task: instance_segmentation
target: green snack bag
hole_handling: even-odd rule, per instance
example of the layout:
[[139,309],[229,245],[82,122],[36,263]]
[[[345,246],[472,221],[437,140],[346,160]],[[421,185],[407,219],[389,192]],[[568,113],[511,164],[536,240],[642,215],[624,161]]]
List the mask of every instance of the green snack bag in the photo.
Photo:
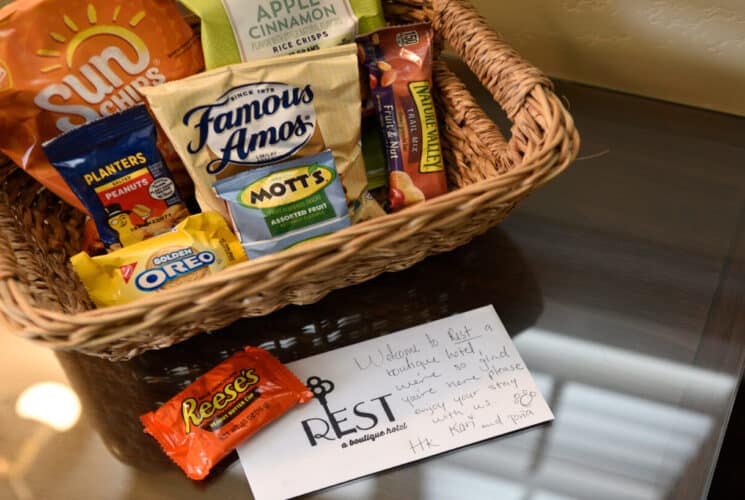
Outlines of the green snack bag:
[[388,181],[387,161],[384,152],[384,147],[381,140],[378,120],[376,116],[371,116],[362,118],[362,151],[365,163],[368,182],[368,190],[371,191],[387,185]]
[[202,43],[206,68],[210,69],[240,62],[314,50],[353,42],[356,36],[386,26],[380,0],[181,0],[184,5],[201,19]]

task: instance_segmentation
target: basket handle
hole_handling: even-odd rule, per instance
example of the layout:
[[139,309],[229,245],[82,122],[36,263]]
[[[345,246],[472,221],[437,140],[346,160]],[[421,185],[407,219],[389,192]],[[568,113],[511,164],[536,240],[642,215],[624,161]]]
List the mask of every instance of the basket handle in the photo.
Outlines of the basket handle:
[[468,107],[469,112],[446,132],[452,137],[464,136],[462,142],[470,147],[461,148],[460,158],[453,158],[465,173],[453,180],[458,187],[488,179],[515,169],[527,175],[525,182],[541,185],[560,173],[575,158],[579,148],[580,140],[572,118],[553,91],[553,84],[540,70],[525,60],[496,34],[468,0],[421,0],[425,13],[441,39],[448,43],[476,76],[505,112],[512,123],[511,134],[508,142],[504,141],[498,128],[475,101],[462,83],[446,69],[435,68],[435,75],[439,76],[440,90],[449,108],[458,116],[458,108]]
[[433,0],[433,10],[432,21],[434,29],[451,45],[454,50],[490,92],[506,113],[510,120],[514,122],[528,95],[539,85],[551,90],[553,86],[550,80],[537,68],[525,60],[496,33],[490,28],[485,20],[468,0]]
[[17,290],[28,291],[21,281],[18,273],[19,265],[15,251],[16,249],[10,238],[16,234],[15,222],[5,199],[0,199],[0,297],[0,325],[10,330],[15,330],[14,326],[25,316],[17,304]]

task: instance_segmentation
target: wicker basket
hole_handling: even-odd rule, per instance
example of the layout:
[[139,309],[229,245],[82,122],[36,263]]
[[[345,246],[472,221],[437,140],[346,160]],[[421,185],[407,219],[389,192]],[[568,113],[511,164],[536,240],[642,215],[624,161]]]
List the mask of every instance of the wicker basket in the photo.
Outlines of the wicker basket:
[[467,0],[411,0],[386,2],[387,18],[399,23],[430,19],[440,40],[446,42],[463,59],[500,104],[513,124],[508,142],[442,60],[435,63],[436,98],[449,177],[453,189],[448,194],[393,214],[354,226],[304,246],[232,267],[202,280],[122,306],[94,309],[67,260],[80,249],[82,217],[9,162],[0,165],[3,189],[0,195],[0,317],[10,332],[55,349],[72,349],[113,360],[124,360],[145,351],[170,346],[200,332],[224,327],[240,318],[265,315],[287,305],[313,303],[335,289],[366,281],[384,272],[400,271],[433,254],[453,250],[501,221],[520,199],[558,174],[575,158],[580,142],[571,117],[553,92],[550,81],[493,33]]

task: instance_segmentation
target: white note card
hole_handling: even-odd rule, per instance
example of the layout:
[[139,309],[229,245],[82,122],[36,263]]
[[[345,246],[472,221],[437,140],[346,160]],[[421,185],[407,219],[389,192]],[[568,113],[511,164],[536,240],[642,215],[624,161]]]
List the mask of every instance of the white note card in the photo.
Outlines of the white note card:
[[488,306],[290,363],[288,367],[317,394],[315,399],[291,411],[237,448],[241,462],[256,500],[267,500],[291,498],[527,427],[553,420],[553,415],[492,306]]

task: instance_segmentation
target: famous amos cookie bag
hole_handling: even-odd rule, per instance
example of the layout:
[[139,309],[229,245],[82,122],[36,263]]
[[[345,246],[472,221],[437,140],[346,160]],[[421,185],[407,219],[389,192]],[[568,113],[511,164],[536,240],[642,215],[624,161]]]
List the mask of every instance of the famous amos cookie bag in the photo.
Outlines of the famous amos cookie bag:
[[83,206],[57,171],[50,166],[41,148],[42,143],[76,127],[133,106],[142,101],[138,89],[191,75],[204,68],[200,42],[183,19],[175,2],[159,0],[17,0],[0,9],[0,150],[45,186],[69,203],[82,210]]
[[230,65],[159,86],[141,89],[151,111],[178,152],[194,182],[197,199],[202,210],[216,211],[227,217],[225,203],[217,197],[212,188],[214,183],[243,171],[319,153],[327,149],[332,150],[336,166],[345,190],[348,204],[363,200],[369,205],[378,205],[365,199],[367,179],[360,143],[361,129],[361,109],[357,52],[354,43],[310,52]]
[[125,304],[152,293],[194,281],[232,265],[247,260],[239,242],[220,214],[212,212],[205,212],[187,218],[176,226],[175,230],[134,244],[108,254],[92,257],[83,251],[69,259],[93,301],[99,307]]
[[140,417],[146,432],[157,440],[166,454],[192,479],[203,479],[216,464],[242,442],[298,404],[304,403],[313,398],[313,393],[291,372],[267,351],[259,348],[248,347],[243,351],[235,354],[203,375],[156,410]]
[[175,183],[157,149],[155,126],[143,104],[72,130],[44,144],[43,148],[51,164],[59,171],[95,221],[100,238],[107,248],[114,249],[135,243],[169,230],[189,214],[181,198]]

